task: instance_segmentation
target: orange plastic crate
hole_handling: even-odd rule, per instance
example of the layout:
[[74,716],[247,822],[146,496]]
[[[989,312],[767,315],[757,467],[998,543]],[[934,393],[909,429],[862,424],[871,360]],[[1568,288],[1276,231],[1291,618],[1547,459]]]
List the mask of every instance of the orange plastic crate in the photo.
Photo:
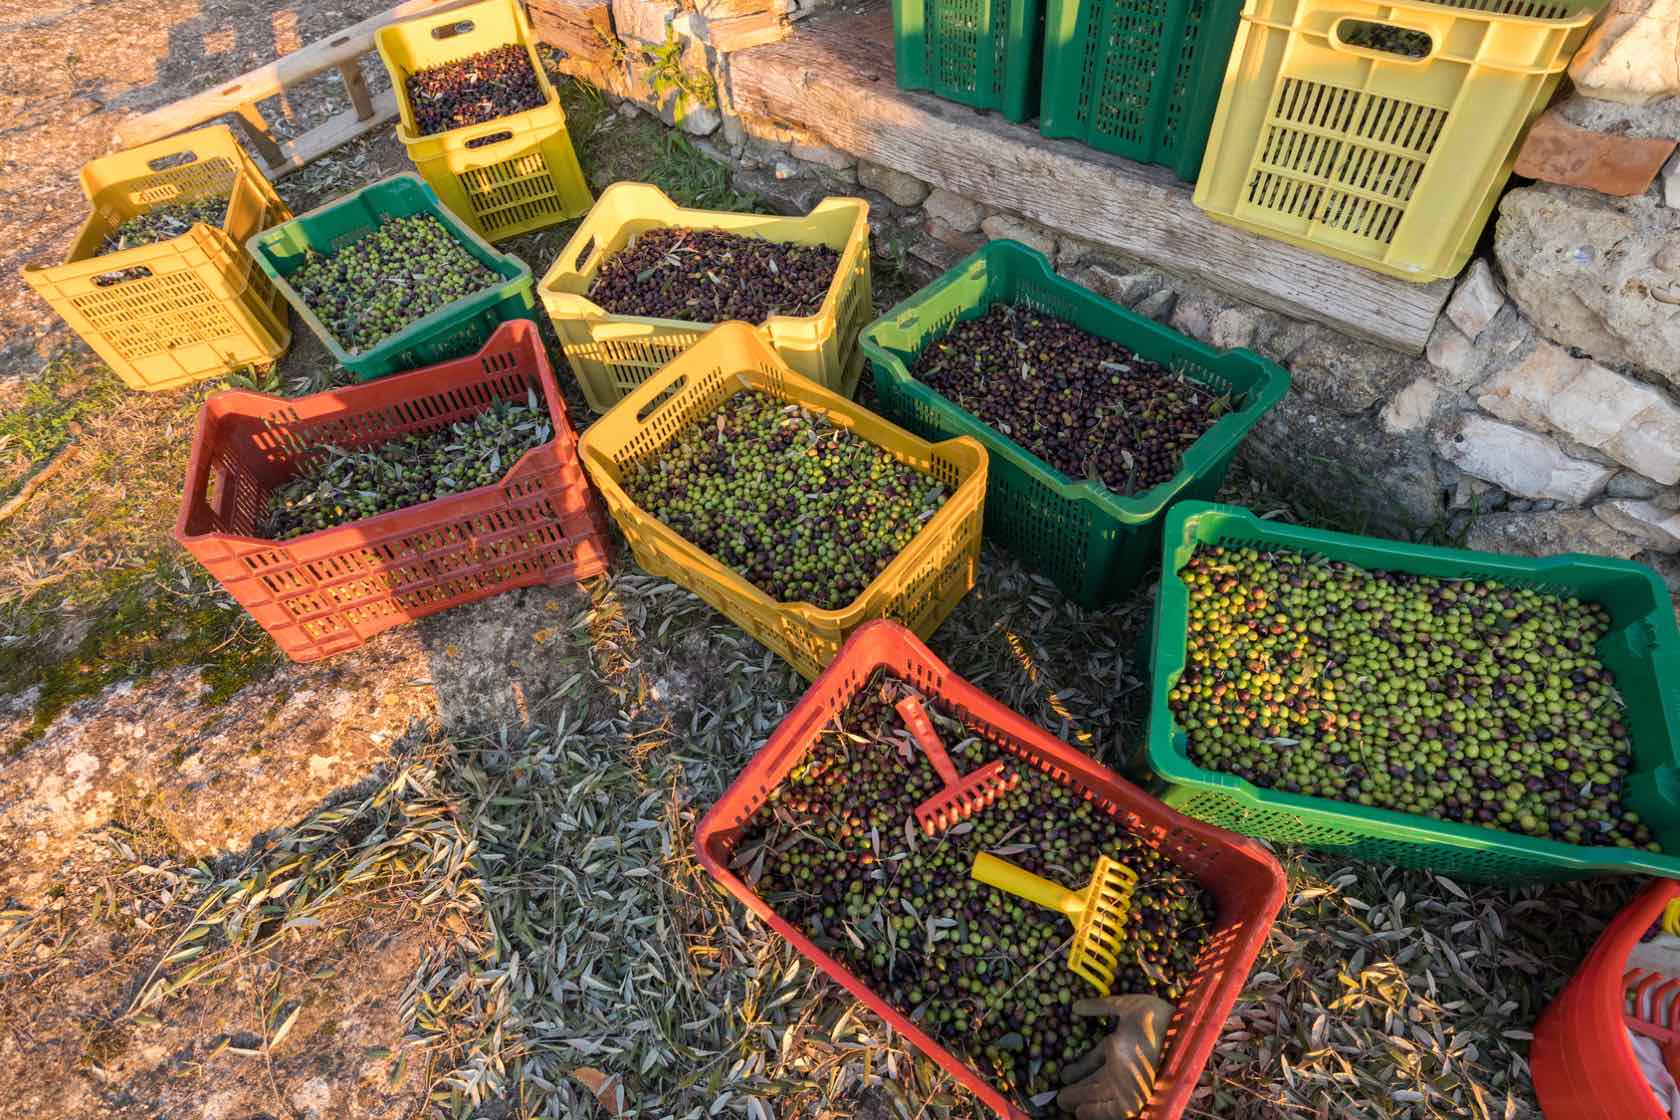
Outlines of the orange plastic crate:
[[783,918],[729,867],[739,838],[750,818],[815,745],[820,734],[880,667],[935,698],[1001,752],[1040,769],[1121,820],[1126,829],[1163,853],[1214,896],[1217,918],[1194,975],[1170,1025],[1155,1087],[1138,1120],[1174,1120],[1185,1112],[1200,1075],[1283,903],[1287,881],[1276,859],[1258,843],[1179,814],[958,676],[903,627],[883,620],[860,627],[698,826],[696,844],[699,860],[708,873],[758,917],[1001,1116],[1026,1119],[996,1088]]
[[[62,265],[24,267],[23,278],[131,389],[164,390],[248,368],[269,367],[283,355],[291,339],[285,302],[265,275],[255,268],[244,246],[248,238],[292,216],[227,126],[215,125],[93,160],[83,167],[80,182],[92,208]],[[163,205],[219,195],[230,196],[226,216],[218,229],[201,224],[171,239],[101,256],[96,255],[104,238],[126,219]]]
[[[200,409],[175,536],[295,661],[311,661],[357,647],[378,631],[521,586],[573,583],[606,570],[609,554],[604,520],[578,461],[576,440],[535,323],[519,318],[503,324],[477,355],[295,400],[244,391],[219,392]],[[413,432],[438,428],[478,414],[496,400],[524,401],[533,390],[548,404],[554,439],[523,454],[499,482],[281,542],[251,535],[271,492],[292,477],[314,449],[327,445],[364,449]]]

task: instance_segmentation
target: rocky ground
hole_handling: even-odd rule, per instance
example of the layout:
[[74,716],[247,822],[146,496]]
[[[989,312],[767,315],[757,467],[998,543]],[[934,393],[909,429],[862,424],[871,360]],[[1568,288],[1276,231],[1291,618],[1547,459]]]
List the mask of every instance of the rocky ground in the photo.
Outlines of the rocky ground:
[[[304,1118],[454,1116],[971,1116],[974,1102],[715,891],[691,858],[693,826],[803,689],[792,672],[690,594],[639,573],[622,553],[611,576],[584,588],[527,590],[432,618],[325,663],[290,665],[170,540],[193,414],[209,386],[144,397],[125,392],[16,280],[16,266],[60,253],[81,215],[76,167],[105,148],[114,119],[194,91],[384,6],[372,2],[319,7],[108,0],[0,16],[7,111],[1,206],[0,494],[69,439],[77,459],[0,531],[0,849],[0,1108],[30,1117]],[[1287,852],[1293,896],[1208,1070],[1193,1116],[1534,1117],[1525,1032],[1629,887],[1614,882],[1512,892]],[[1139,730],[1147,595],[1104,612],[1082,612],[1001,554],[987,550],[981,582],[931,643],[959,672],[1110,764],[1125,766]],[[570,127],[593,183],[646,177],[703,206],[751,206],[724,170],[658,124],[568,89]],[[391,133],[381,132],[278,184],[296,211],[408,165]],[[273,382],[291,392],[331,382],[335,371],[304,331]],[[1280,516],[1332,517],[1238,476],[1228,496]],[[541,272],[564,240],[564,227],[513,244]],[[883,306],[909,283],[883,258],[876,271]],[[588,415],[565,374],[574,418]]]

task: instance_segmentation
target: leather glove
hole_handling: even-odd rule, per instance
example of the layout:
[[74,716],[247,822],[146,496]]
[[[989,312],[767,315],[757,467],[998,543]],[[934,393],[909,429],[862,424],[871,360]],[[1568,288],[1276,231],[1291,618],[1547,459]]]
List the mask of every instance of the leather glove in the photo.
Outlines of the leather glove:
[[1077,1000],[1073,1006],[1074,1014],[1081,1017],[1114,1017],[1119,1023],[1109,1036],[1062,1072],[1065,1087],[1056,1098],[1061,1108],[1083,1120],[1127,1120],[1137,1114],[1149,1100],[1154,1087],[1157,1065],[1175,1006],[1156,997],[1136,994]]

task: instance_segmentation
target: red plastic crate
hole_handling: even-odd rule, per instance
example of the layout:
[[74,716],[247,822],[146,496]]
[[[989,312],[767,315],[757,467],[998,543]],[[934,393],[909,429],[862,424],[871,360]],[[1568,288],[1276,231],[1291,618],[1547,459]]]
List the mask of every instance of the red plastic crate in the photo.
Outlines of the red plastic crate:
[[735,845],[752,815],[816,743],[821,732],[878,668],[884,668],[940,701],[956,716],[1006,752],[1035,765],[1119,817],[1127,829],[1161,851],[1214,895],[1218,920],[1169,1029],[1165,1053],[1154,1093],[1139,1120],[1172,1120],[1184,1112],[1202,1070],[1284,900],[1287,879],[1275,858],[1256,842],[1182,816],[957,676],[905,628],[881,619],[859,627],[701,823],[695,840],[700,862],[718,882],[806,956],[1001,1116],[1024,1119],[1024,1114],[975,1070],[926,1034],[790,923],[778,916],[729,866]]
[[1659,878],[1649,883],[1616,917],[1604,931],[1570,981],[1546,1009],[1536,1025],[1529,1058],[1535,1089],[1546,1120],[1669,1120],[1635,1060],[1623,1015],[1628,954],[1661,917],[1668,902],[1680,896],[1680,882]]
[[[175,536],[295,661],[311,661],[356,647],[381,630],[525,585],[571,583],[606,570],[609,553],[604,519],[577,457],[577,443],[535,323],[519,318],[501,325],[476,355],[297,400],[238,390],[215,394],[200,409]],[[546,401],[556,436],[515,461],[500,482],[280,542],[250,535],[270,493],[294,475],[301,458],[324,444],[359,449],[477,415],[497,399],[524,401],[533,389]]]

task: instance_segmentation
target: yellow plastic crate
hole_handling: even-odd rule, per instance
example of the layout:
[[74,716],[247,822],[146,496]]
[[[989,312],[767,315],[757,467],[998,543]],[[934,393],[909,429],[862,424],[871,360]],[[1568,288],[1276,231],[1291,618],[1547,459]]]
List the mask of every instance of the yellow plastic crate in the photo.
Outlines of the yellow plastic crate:
[[[272,366],[291,342],[286,303],[244,249],[246,239],[292,216],[227,126],[213,126],[96,159],[83,166],[80,184],[92,208],[62,265],[23,267],[23,277],[130,388],[151,391],[164,390],[245,369]],[[172,239],[97,257],[103,239],[125,220],[159,206],[217,195],[229,195],[229,207],[220,229],[201,224]],[[131,269],[144,273],[123,279]]]
[[836,274],[821,308],[811,317],[772,316],[762,324],[772,347],[793,371],[849,399],[864,365],[857,334],[873,317],[867,201],[855,198],[827,197],[804,218],[681,208],[654,185],[622,181],[608,188],[570,239],[539,285],[539,294],[589,405],[604,413],[653,372],[686,351],[712,324],[608,313],[586,296],[602,263],[647,230],[674,227],[722,230],[777,242],[829,246],[841,254]]
[[[1521,135],[1548,100],[1604,0],[1249,0],[1241,19],[1193,201],[1214,218],[1398,277],[1422,282],[1456,275],[1471,254],[1513,166]],[[1355,43],[1373,38],[1360,24],[1377,25],[1377,40],[1412,39],[1421,57]]]
[[[978,559],[987,476],[987,454],[978,442],[966,436],[930,444],[853,403],[790,370],[756,329],[734,321],[709,331],[693,346],[634,390],[585,432],[579,445],[583,462],[642,569],[688,588],[812,680],[834,657],[851,632],[870,619],[891,618],[926,639],[973,585]],[[806,407],[891,453],[896,459],[952,488],[952,494],[907,546],[852,604],[837,610],[775,600],[632,502],[621,485],[623,467],[653,454],[730,397],[754,389]]]
[[[417,170],[446,206],[488,241],[502,240],[574,218],[588,210],[594,200],[577,160],[557,94],[544,71],[522,5],[515,0],[486,0],[457,9],[385,26],[376,33],[376,46],[391,78],[399,106],[398,134]],[[516,42],[524,47],[547,101],[542,106],[478,124],[420,136],[405,81],[412,73]]]

